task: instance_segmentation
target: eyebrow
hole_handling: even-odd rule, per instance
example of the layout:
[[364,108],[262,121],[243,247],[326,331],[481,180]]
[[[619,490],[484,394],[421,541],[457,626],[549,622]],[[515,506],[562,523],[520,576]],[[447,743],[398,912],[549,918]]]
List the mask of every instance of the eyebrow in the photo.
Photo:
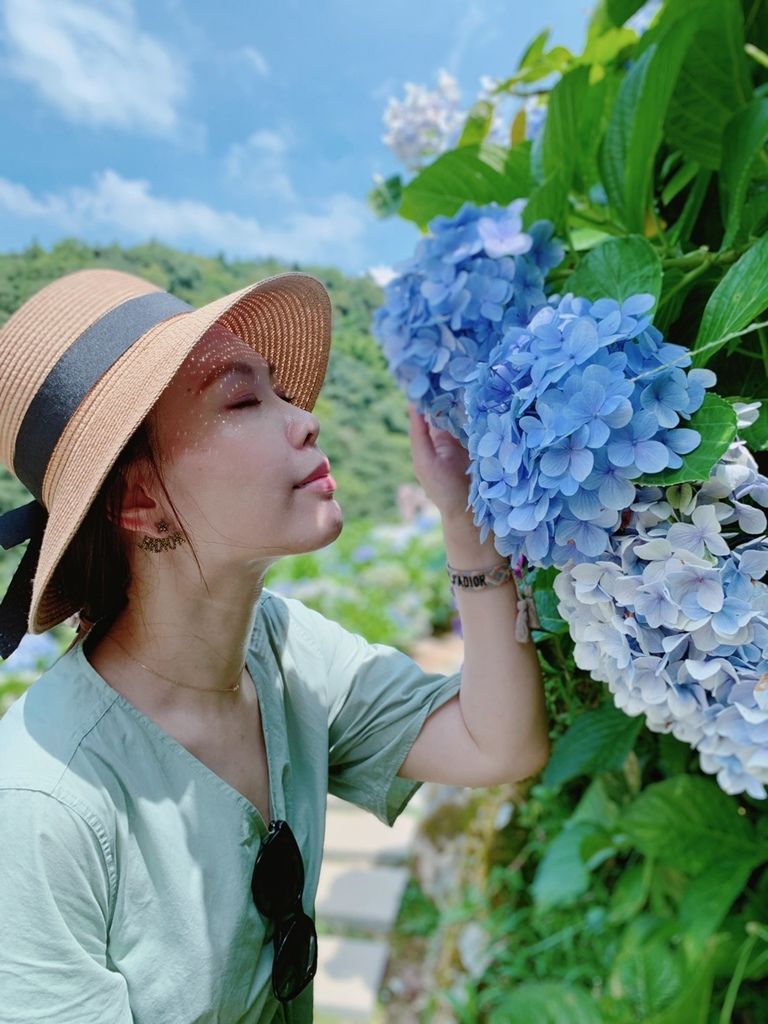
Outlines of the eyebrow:
[[[213,370],[205,379],[197,390],[197,394],[199,395],[216,381],[225,375],[234,374],[245,376],[252,380],[254,378],[256,371],[252,364],[239,361],[231,361]],[[276,372],[276,367],[273,362],[267,361],[270,383],[274,384],[274,376]]]

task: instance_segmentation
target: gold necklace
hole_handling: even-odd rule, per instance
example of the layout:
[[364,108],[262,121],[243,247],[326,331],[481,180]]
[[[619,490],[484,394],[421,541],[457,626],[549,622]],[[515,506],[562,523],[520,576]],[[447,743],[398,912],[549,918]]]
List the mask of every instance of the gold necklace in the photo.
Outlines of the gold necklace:
[[216,687],[212,688],[199,687],[188,684],[181,683],[166,676],[150,668],[134,658],[117,639],[109,635],[107,638],[118,644],[128,656],[130,658],[146,670],[167,680],[178,686],[193,689],[202,692],[229,693],[236,693],[240,688],[240,679],[246,663],[244,663],[238,674],[238,680],[235,685],[227,688],[220,688]]

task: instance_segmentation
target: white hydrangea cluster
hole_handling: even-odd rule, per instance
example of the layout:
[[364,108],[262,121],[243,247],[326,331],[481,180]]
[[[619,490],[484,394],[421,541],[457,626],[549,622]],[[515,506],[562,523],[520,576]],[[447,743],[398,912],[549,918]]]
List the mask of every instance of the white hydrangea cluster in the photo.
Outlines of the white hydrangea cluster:
[[[431,91],[424,86],[408,82],[404,84],[404,99],[389,98],[383,117],[387,130],[381,139],[407,169],[415,172],[442,153],[456,145],[469,111],[461,106],[458,82],[446,69],[440,69],[437,78],[437,88]],[[499,81],[487,75],[482,75],[475,102],[486,100],[494,107],[492,122],[486,140],[501,145],[509,145],[510,126],[515,110],[521,106],[519,98],[509,95],[493,95]],[[547,105],[538,95],[532,95],[521,104],[526,114],[526,138],[532,140],[540,133],[546,117]]]
[[457,80],[444,69],[439,69],[437,87],[433,92],[423,86],[409,82],[405,83],[405,99],[390,97],[383,117],[387,130],[382,140],[393,152],[400,162],[410,170],[415,171],[448,148],[454,142],[466,116],[460,105],[460,94]]
[[569,626],[577,665],[608,685],[616,705],[629,715],[645,714],[649,729],[673,735],[698,751],[702,770],[715,775],[723,791],[765,799],[768,780],[768,587],[762,581],[768,571],[768,539],[765,535],[768,483],[745,445],[737,440],[702,483],[640,488],[622,529],[613,536],[611,556],[571,562],[554,580],[560,613]]

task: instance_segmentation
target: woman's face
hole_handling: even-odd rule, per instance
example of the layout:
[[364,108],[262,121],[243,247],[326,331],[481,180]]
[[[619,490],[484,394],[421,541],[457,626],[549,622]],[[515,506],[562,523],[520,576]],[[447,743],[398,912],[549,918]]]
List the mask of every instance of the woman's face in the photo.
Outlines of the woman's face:
[[[330,476],[312,486],[296,486],[326,459],[317,445],[319,422],[314,415],[289,403],[276,379],[270,380],[269,364],[246,343],[219,325],[208,331],[190,353],[151,412],[162,459],[164,481],[197,550],[203,551],[209,564],[227,564],[233,553],[246,559],[311,551],[333,542],[342,530],[342,512],[334,497],[335,484]],[[238,367],[219,374],[234,362]]]

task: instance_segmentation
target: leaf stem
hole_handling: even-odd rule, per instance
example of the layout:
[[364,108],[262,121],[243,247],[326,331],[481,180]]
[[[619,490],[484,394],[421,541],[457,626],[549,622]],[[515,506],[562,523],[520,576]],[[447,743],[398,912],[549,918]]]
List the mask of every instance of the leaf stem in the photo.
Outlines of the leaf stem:
[[741,947],[738,960],[725,995],[719,1019],[719,1024],[731,1024],[732,1015],[738,993],[746,968],[749,958],[758,938],[755,933],[746,938]]

